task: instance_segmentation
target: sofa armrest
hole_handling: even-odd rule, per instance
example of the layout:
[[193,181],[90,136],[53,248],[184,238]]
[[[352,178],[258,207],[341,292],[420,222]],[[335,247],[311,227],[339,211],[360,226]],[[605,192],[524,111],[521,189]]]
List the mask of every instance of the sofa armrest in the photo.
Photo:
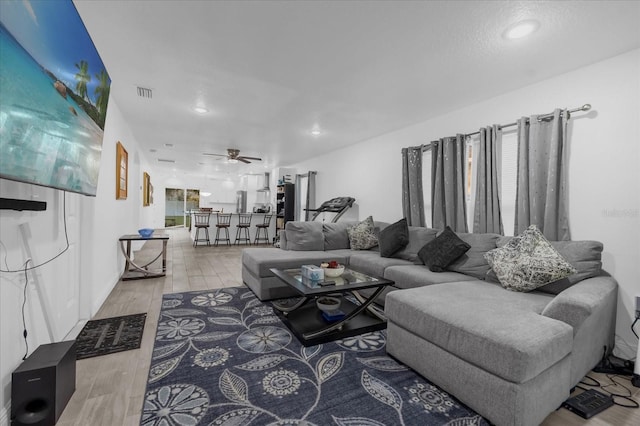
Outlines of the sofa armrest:
[[286,233],[284,229],[282,229],[278,231],[278,233],[279,247],[284,250],[287,250],[287,242]]
[[285,224],[285,229],[284,229],[286,245],[285,249],[289,251],[324,251],[324,244],[323,227],[321,222],[312,222],[290,221]]
[[543,315],[566,323],[573,327],[574,336],[579,330],[584,321],[611,297],[616,297],[617,291],[617,282],[613,277],[605,275],[601,275],[596,277],[586,279],[561,292],[545,307],[541,313]]

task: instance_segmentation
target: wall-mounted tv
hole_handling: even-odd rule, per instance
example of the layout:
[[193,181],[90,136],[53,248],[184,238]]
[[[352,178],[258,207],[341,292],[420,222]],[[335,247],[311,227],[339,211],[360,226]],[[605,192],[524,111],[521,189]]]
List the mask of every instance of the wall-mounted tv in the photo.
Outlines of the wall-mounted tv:
[[111,81],[103,63],[76,9],[71,0],[45,1],[22,0],[18,1],[0,1],[0,178],[41,185],[92,196],[96,194],[104,128]]

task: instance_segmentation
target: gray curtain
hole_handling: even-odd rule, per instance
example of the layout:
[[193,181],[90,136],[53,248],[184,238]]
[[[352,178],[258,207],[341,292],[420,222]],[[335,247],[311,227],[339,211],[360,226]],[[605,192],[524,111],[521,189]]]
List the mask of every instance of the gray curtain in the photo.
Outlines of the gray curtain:
[[407,224],[411,226],[426,226],[424,211],[424,201],[422,181],[422,146],[417,147],[402,148],[402,174],[403,178],[402,185],[402,200],[403,214],[407,221]]
[[306,182],[306,175],[302,174],[295,174],[295,190],[294,213],[294,221],[301,221],[304,216],[302,209],[307,206],[303,207],[302,195],[303,193],[302,189]]
[[476,163],[476,190],[474,212],[473,233],[495,233],[503,235],[504,231],[501,215],[501,209],[499,191],[500,186],[498,162],[499,164],[499,149],[502,137],[502,132],[496,124],[492,126],[480,129],[479,134],[480,140],[477,155],[474,160]]
[[[306,209],[316,209],[316,179],[317,171],[308,171],[308,185],[307,194]],[[305,213],[305,221],[309,221],[310,216],[311,212],[307,211]]]
[[556,108],[551,119],[539,120],[536,115],[518,120],[518,176],[516,202],[515,227],[514,231],[517,236],[531,224],[535,224],[548,240],[570,240],[570,233],[568,219],[567,167],[568,163],[566,142],[567,132],[568,112]]
[[465,135],[459,134],[455,137],[447,137],[431,143],[432,154],[431,185],[433,228],[442,229],[449,225],[453,231],[462,232],[467,232],[464,172],[465,166]]
[[[316,188],[316,184],[315,180],[317,173],[316,171],[309,171],[308,173],[302,174],[296,174],[295,187],[296,191],[294,217],[296,221],[308,221],[310,216],[308,209],[314,209],[316,203],[315,198]],[[303,186],[306,186],[306,191],[303,190]]]

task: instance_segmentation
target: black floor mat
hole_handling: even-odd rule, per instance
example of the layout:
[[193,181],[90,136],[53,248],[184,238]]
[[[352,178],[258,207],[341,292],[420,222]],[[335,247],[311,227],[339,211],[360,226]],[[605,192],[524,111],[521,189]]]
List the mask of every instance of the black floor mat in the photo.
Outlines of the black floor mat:
[[76,358],[81,359],[104,355],[112,353],[130,350],[139,348],[141,343],[146,317],[146,313],[145,313],[88,321],[80,333],[76,340]]

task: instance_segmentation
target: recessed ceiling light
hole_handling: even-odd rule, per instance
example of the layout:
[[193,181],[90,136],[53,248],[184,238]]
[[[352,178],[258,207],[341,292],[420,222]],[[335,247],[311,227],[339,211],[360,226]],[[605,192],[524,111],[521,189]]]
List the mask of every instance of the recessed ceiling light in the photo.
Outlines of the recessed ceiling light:
[[315,137],[317,137],[321,135],[321,131],[319,125],[317,124],[315,124],[312,128],[310,132],[311,135]]
[[204,114],[208,112],[208,109],[204,107],[200,106],[197,106],[193,108],[194,111],[200,114]]
[[502,36],[507,39],[517,39],[525,37],[531,34],[537,30],[540,25],[538,21],[534,20],[525,20],[512,25],[505,30]]

